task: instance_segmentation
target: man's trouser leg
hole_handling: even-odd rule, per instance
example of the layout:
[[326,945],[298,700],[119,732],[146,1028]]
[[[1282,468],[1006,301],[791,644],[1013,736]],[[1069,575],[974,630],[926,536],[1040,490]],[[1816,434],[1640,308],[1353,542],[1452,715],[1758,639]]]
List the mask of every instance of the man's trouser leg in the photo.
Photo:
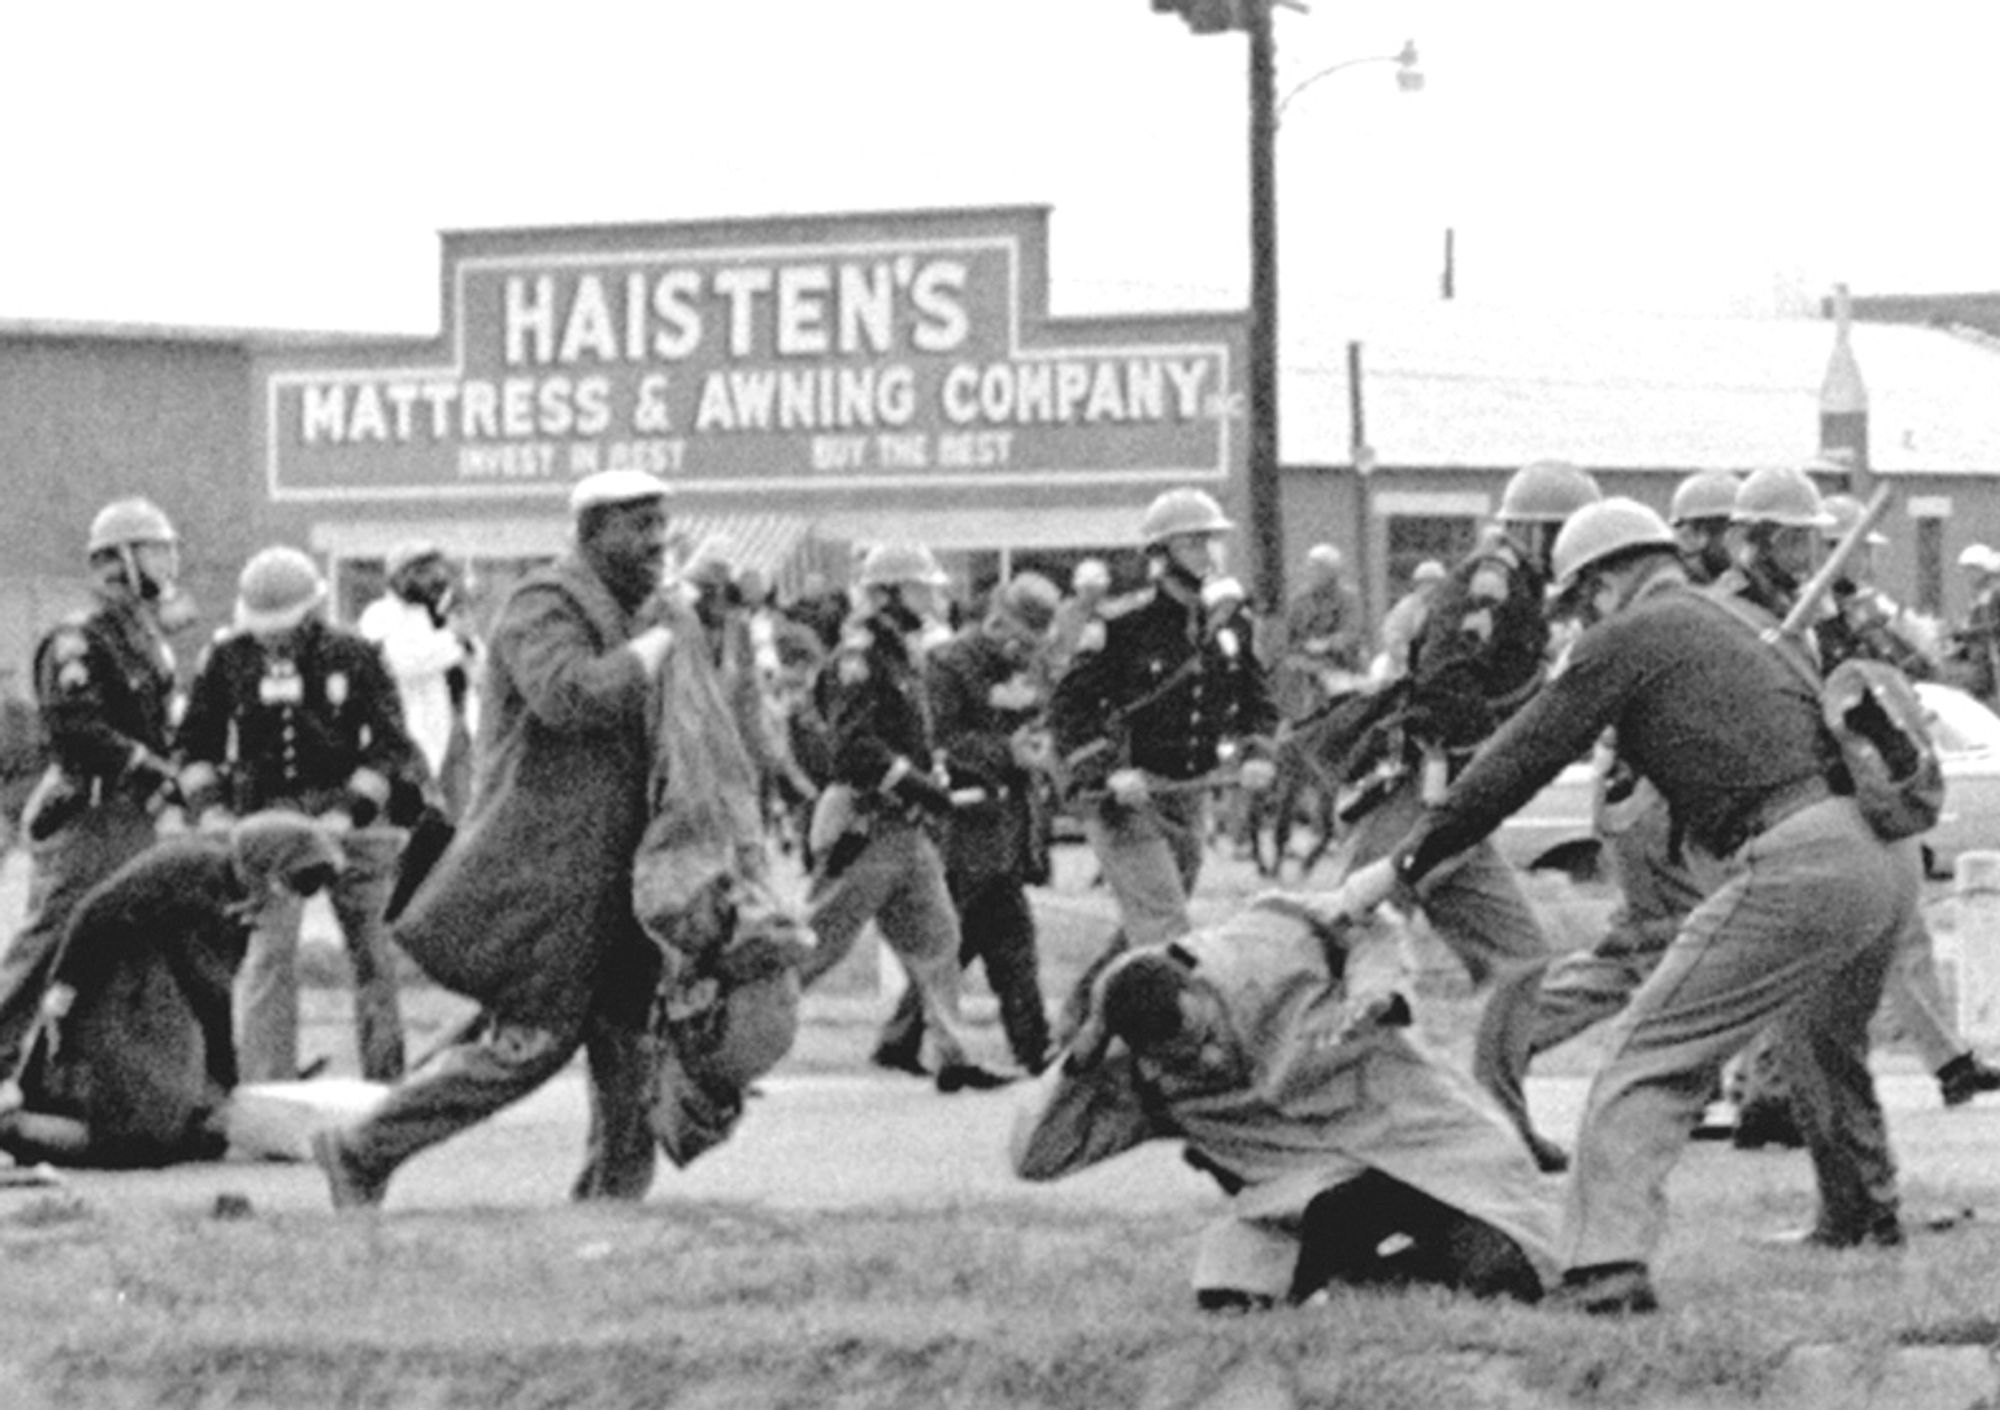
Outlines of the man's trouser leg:
[[330,889],[329,898],[340,926],[352,969],[355,1019],[362,1075],[372,1080],[387,1082],[400,1076],[404,1067],[404,1036],[401,1018],[396,954],[382,916],[396,879],[396,866],[406,837],[402,830],[384,827],[356,830],[339,839],[348,865]]
[[29,843],[29,881],[23,923],[0,958],[0,1076],[10,1075],[18,1064],[21,1046],[33,1024],[70,916],[85,893],[157,840],[155,821],[140,804],[115,793],[104,802],[79,811],[71,821],[47,837]]
[[885,897],[874,918],[886,942],[905,967],[922,1002],[926,1028],[939,1070],[970,1063],[969,1032],[961,1011],[960,933],[938,849],[919,826],[898,822],[877,835],[900,881]]
[[962,966],[975,957],[983,964],[987,981],[997,998],[1002,1028],[1018,1065],[1036,1071],[1047,1059],[1051,1035],[1039,979],[1035,919],[1023,886],[1014,876],[993,877],[972,891],[958,910],[963,935]]
[[[1374,1169],[1314,1197],[1300,1221],[1300,1253],[1291,1300],[1298,1303],[1329,1284],[1383,1285],[1434,1284],[1484,1297],[1507,1296],[1530,1302],[1540,1300],[1542,1284],[1533,1264],[1517,1242],[1496,1227]],[[1384,1257],[1380,1247],[1396,1235],[1409,1246]]]
[[1135,809],[1114,805],[1093,808],[1084,818],[1086,837],[1099,862],[1100,871],[1117,904],[1121,925],[1107,946],[1091,961],[1065,1000],[1057,1028],[1060,1039],[1065,1042],[1082,1023],[1096,976],[1125,949],[1165,944],[1192,930],[1188,904],[1200,874],[1207,814],[1204,795],[1191,791],[1156,795]]
[[[1914,874],[1873,835],[1849,799],[1832,799],[1803,808],[1744,846],[1736,873],[1693,913],[1615,1026],[1607,1057],[1593,1082],[1578,1142],[1566,1213],[1563,1254],[1568,1268],[1648,1260],[1663,1234],[1666,1220],[1665,1188],[1723,1061],[1798,1001],[1846,970],[1872,948],[1892,946],[1918,896]],[[1866,1102],[1854,1114],[1867,1120]]]
[[1897,1217],[1896,1173],[1883,1115],[1868,1065],[1871,1019],[1881,1000],[1886,974],[1897,958],[1895,941],[1865,949],[1827,977],[1779,1019],[1773,1030],[1774,1046],[1790,1097],[1790,1109],[1813,1160],[1820,1205],[1815,1226],[1834,1241],[1856,1240]]
[[299,1071],[298,1037],[299,1026],[296,960],[301,936],[304,900],[289,892],[275,891],[258,900],[246,956],[235,985],[235,1020],[240,1078],[245,1083],[296,1081]]
[[489,1013],[461,1040],[439,1051],[390,1089],[381,1105],[341,1133],[341,1141],[354,1168],[369,1180],[384,1180],[409,1157],[466,1129],[535,1091],[564,1067],[582,1040],[580,1028],[553,1030],[510,1022]]
[[1937,969],[1932,935],[1919,910],[1905,934],[1899,939],[1885,987],[1906,1039],[1916,1049],[1927,1070],[1933,1073],[1970,1051],[1949,1013]]
[[806,921],[817,943],[800,968],[801,986],[810,987],[847,957],[866,923],[877,914],[889,894],[900,881],[901,850],[888,845],[889,829],[880,825],[860,852],[838,876],[816,875],[809,890]]
[[585,1166],[571,1189],[572,1199],[641,1200],[649,1191],[657,1166],[656,1146],[648,1122],[648,1100],[657,1059],[655,1043],[643,1030],[608,1014],[594,1011],[585,1021],[583,1040],[588,1064],[591,1111]]

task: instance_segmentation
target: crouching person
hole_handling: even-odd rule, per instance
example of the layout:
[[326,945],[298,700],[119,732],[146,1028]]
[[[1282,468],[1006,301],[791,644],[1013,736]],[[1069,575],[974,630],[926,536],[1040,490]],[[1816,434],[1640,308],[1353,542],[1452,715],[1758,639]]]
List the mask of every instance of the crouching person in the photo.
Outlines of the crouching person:
[[247,952],[252,926],[272,897],[305,898],[329,884],[343,865],[340,847],[307,816],[269,810],[237,821],[226,835],[186,834],[160,840],[87,892],[72,914],[16,1078],[0,1090],[0,1148],[19,1161],[102,1167],[148,1167],[221,1157],[225,1151],[224,1108],[238,1078],[231,1028],[231,986]]
[[1052,1180],[1160,1137],[1184,1140],[1188,1162],[1211,1173],[1232,1196],[1229,1213],[1203,1237],[1193,1277],[1198,1303],[1209,1311],[1246,1310],[1305,1300],[1330,1284],[1389,1286],[1420,1283],[1535,1302],[1555,1269],[1556,1200],[1518,1134],[1489,1095],[1434,1054],[1410,1031],[1408,1002],[1389,984],[1396,964],[1394,933],[1370,921],[1324,927],[1297,901],[1272,895],[1218,926],[1119,958],[1096,982],[1084,1025],[1018,1116],[1011,1150],[1016,1173],[1029,1180]]

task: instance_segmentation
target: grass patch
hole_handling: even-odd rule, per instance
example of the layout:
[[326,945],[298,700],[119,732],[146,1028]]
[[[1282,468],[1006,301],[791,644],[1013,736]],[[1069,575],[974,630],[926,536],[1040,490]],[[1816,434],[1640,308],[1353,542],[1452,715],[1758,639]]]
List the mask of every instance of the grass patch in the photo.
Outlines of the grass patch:
[[1621,1325],[1434,1294],[1337,1294],[1316,1305],[1249,1319],[1211,1319],[1193,1311],[1185,1280],[1195,1227],[1000,1201],[936,1210],[781,1215],[725,1203],[426,1214],[362,1221],[315,1215],[130,1221],[105,1212],[46,1226],[0,1226],[0,1317],[12,1359],[47,1405],[605,1407],[695,1405],[926,1407],[986,1406],[1097,1410],[1194,1402],[1241,1379],[1274,1379],[1307,1405],[1382,1409],[1504,1402],[1503,1390],[1593,1407],[1675,1398],[1755,1399],[1796,1345],[1827,1342],[1873,1357],[1906,1345],[1993,1344],[2000,1232],[1976,1229],[1898,1254],[1773,1255],[1734,1242],[1750,1226],[1742,1213],[1675,1242],[1659,1267],[1671,1310]]

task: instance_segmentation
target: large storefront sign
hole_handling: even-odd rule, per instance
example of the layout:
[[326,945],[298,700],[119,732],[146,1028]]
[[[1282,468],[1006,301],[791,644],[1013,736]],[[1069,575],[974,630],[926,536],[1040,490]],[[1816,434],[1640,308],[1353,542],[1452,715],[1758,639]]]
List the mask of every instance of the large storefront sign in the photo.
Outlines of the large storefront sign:
[[445,238],[445,334],[436,345],[354,344],[266,361],[264,379],[269,489],[278,501],[558,495],[578,476],[621,466],[649,470],[692,490],[855,494],[912,488],[1224,481],[1242,458],[1242,324],[1238,316],[1052,319],[1046,313],[1046,211],[1009,210],[452,235]]

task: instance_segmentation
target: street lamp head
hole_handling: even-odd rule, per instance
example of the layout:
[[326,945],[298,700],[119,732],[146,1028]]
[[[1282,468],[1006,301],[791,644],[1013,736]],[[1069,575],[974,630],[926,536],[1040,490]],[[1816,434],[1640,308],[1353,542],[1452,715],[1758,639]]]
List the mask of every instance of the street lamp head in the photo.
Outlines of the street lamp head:
[[1405,44],[1395,57],[1398,67],[1396,79],[1400,92],[1419,92],[1424,88],[1425,76],[1418,67],[1419,61],[1418,53],[1414,40],[1406,40]]

